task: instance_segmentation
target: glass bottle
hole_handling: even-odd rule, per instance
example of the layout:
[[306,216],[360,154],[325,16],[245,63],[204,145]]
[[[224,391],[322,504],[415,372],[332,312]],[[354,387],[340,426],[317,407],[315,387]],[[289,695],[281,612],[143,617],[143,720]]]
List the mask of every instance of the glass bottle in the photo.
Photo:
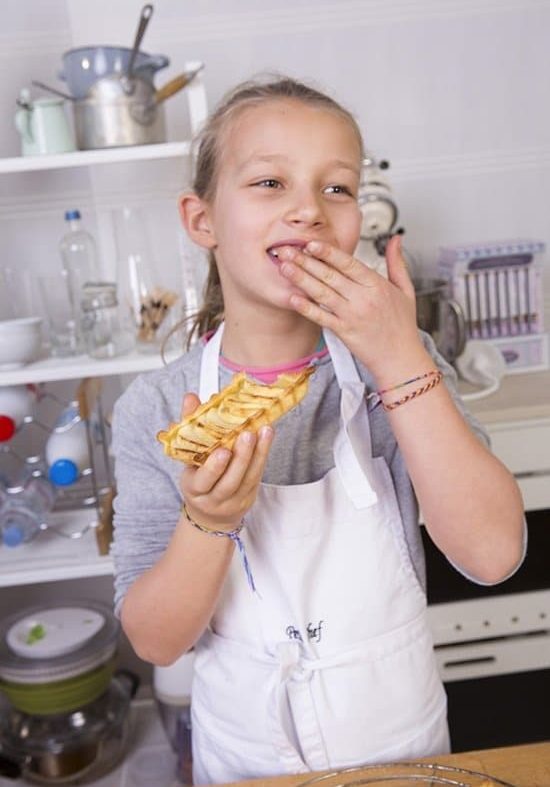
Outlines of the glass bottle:
[[82,228],[80,211],[74,209],[66,212],[65,217],[68,226],[68,230],[62,238],[59,245],[63,267],[69,278],[71,294],[73,298],[73,303],[76,309],[78,308],[82,288],[86,282],[98,280],[97,254],[95,241],[91,234]]

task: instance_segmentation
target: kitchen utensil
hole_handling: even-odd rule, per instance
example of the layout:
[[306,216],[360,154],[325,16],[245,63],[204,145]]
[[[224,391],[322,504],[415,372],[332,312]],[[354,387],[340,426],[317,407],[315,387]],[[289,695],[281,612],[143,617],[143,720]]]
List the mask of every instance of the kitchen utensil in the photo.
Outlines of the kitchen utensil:
[[14,778],[21,777],[28,781],[44,784],[81,784],[96,780],[115,767],[126,753],[130,728],[129,707],[139,683],[137,675],[120,669],[110,681],[106,689],[95,699],[71,712],[45,716],[38,716],[13,709],[6,705],[1,709],[0,718],[0,774]]
[[165,117],[161,107],[157,107],[154,100],[155,88],[153,84],[139,77],[134,77],[132,94],[128,95],[119,79],[108,78],[97,81],[90,90],[88,96],[73,103],[75,130],[78,147],[82,150],[165,142]]
[[[93,84],[99,79],[111,74],[116,74],[120,76],[127,73],[132,53],[132,49],[126,47],[104,46],[90,46],[69,50],[63,54],[63,68],[57,76],[68,84],[69,91],[74,98],[84,99]],[[136,54],[131,74],[152,84],[157,71],[168,66],[170,62],[169,58],[163,55],[151,55],[139,50]]]
[[460,305],[453,299],[449,297],[449,284],[445,279],[415,278],[413,282],[415,289],[417,313],[417,324],[423,330],[432,335],[438,349],[447,360],[451,362],[464,351],[466,339],[464,314]]
[[134,65],[143,37],[148,25],[153,12],[153,5],[147,4],[142,8],[133,46],[130,56],[126,71],[124,75],[124,79],[127,84],[131,85],[131,80],[133,76],[133,71]]
[[39,315],[33,317],[10,319],[0,321],[0,370],[6,370],[19,368],[38,359],[41,353],[42,345],[42,319]]
[[74,97],[65,92],[47,85],[46,84],[36,80],[32,80],[31,83],[34,86],[52,93],[60,97],[71,101],[75,100]]
[[542,273],[545,242],[527,239],[516,239],[493,242],[444,247],[439,250],[438,270],[450,281],[453,298],[464,308],[467,339],[487,340],[499,348],[505,359],[507,373],[543,369],[548,365],[548,338],[544,330],[543,278]]
[[28,91],[22,91],[14,119],[15,126],[21,137],[21,149],[22,155],[36,155],[53,154],[74,151],[75,146],[64,110],[62,98],[40,98],[30,102]]

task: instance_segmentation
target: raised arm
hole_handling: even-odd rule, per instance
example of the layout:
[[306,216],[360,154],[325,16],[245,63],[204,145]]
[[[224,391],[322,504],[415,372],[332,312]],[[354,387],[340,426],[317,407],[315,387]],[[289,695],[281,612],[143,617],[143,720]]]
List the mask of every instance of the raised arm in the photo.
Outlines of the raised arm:
[[[505,578],[518,566],[523,552],[523,505],[519,489],[512,475],[474,434],[455,405],[445,385],[441,384],[389,412],[391,425],[406,463],[430,536],[445,555],[469,575],[483,582],[495,583]],[[414,289],[401,254],[399,237],[393,237],[387,249],[388,280],[340,249],[321,243],[308,244],[306,253],[290,248],[280,250],[279,255],[284,261],[280,271],[302,289],[304,296],[292,295],[290,303],[297,311],[337,334],[353,353],[374,375],[379,389],[386,389],[435,369],[434,361],[423,345],[416,326]],[[382,397],[388,405],[423,384],[418,381]]]

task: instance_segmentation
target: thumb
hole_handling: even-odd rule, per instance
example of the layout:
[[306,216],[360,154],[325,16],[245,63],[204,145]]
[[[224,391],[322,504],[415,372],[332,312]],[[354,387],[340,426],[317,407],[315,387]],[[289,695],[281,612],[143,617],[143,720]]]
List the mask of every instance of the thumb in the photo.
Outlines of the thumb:
[[386,249],[386,261],[389,281],[400,289],[407,295],[414,296],[414,287],[408,272],[406,262],[402,253],[401,244],[401,235],[394,235],[389,239]]
[[182,407],[181,415],[182,419],[192,414],[197,408],[200,404],[200,400],[198,396],[194,393],[189,393],[184,396]]

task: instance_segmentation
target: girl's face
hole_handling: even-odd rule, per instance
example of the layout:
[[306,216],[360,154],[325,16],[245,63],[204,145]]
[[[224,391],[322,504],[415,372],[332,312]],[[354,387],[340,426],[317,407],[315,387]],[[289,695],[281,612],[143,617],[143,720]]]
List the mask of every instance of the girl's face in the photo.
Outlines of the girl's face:
[[245,301],[287,308],[292,284],[279,273],[276,247],[287,244],[304,246],[309,240],[323,240],[350,253],[354,252],[360,233],[361,216],[357,200],[360,176],[361,154],[359,143],[353,129],[345,119],[330,110],[311,106],[296,100],[275,100],[260,106],[247,108],[232,123],[222,143],[216,191],[212,202],[208,207],[216,256],[227,310]]

